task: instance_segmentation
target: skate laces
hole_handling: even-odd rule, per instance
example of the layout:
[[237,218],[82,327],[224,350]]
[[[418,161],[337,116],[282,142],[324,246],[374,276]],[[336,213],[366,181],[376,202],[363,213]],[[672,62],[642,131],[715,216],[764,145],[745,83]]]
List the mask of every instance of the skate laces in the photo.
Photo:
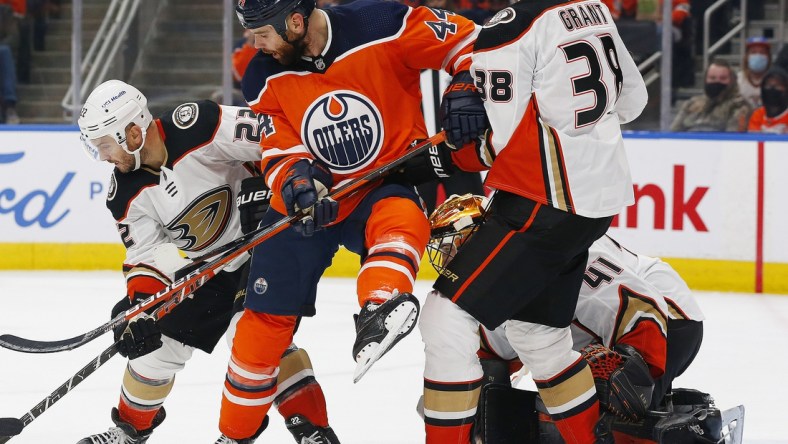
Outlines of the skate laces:
[[326,444],[320,432],[321,431],[315,431],[309,436],[304,436],[301,441],[300,444]]
[[124,430],[118,427],[111,427],[108,431],[90,437],[90,444],[134,444],[138,442],[126,434]]

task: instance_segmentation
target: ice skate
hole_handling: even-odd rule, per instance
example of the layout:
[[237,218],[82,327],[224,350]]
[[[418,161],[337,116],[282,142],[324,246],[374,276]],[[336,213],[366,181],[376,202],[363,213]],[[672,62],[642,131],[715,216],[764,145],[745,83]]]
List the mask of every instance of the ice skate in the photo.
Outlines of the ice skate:
[[119,417],[119,412],[117,408],[113,408],[111,414],[111,419],[116,426],[103,433],[92,435],[81,440],[76,444],[142,444],[146,443],[152,432],[156,427],[162,423],[167,415],[163,407],[158,411],[150,428],[138,432],[133,426],[123,421]]
[[339,444],[339,441],[331,427],[320,427],[313,424],[302,415],[295,415],[286,419],[286,424],[287,428],[293,435],[298,444]]
[[395,294],[381,305],[369,301],[365,303],[358,315],[354,316],[356,324],[357,337],[352,351],[357,364],[354,375],[354,383],[358,382],[375,362],[399,341],[412,331],[415,326],[420,308],[417,298],[409,293]]
[[266,415],[261,425],[252,437],[240,439],[236,439],[230,438],[223,434],[215,441],[215,444],[253,444],[266,428],[269,422],[269,417]]

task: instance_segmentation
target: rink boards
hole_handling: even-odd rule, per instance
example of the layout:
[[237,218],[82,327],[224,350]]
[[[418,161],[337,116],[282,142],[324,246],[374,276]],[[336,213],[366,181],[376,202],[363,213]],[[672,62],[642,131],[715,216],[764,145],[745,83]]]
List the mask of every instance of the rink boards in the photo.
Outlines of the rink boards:
[[[788,210],[783,193],[788,190],[788,175],[783,173],[788,161],[788,138],[774,136],[636,133],[625,136],[636,196],[636,204],[624,210],[616,219],[611,234],[632,250],[668,259],[694,289],[750,292],[788,293],[788,224]],[[81,149],[77,129],[72,126],[18,126],[0,131],[0,269],[119,269],[123,259],[123,249],[112,218],[104,202],[112,166],[93,162],[78,153]],[[359,267],[357,256],[341,251],[328,274],[335,276],[354,276]],[[420,277],[433,279],[434,273],[425,260]]]

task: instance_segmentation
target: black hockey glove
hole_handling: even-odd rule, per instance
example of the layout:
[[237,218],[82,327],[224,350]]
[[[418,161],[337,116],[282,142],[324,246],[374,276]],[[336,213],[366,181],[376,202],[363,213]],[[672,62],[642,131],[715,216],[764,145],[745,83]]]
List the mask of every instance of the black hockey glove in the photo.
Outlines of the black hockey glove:
[[272,193],[269,189],[263,176],[255,176],[244,179],[241,183],[241,187],[236,200],[237,208],[238,206],[242,233],[247,234],[256,229],[270,205],[270,200]]
[[[113,329],[114,339],[117,343],[117,347],[119,354],[130,359],[135,359],[150,353],[156,350],[162,346],[161,336],[161,332],[154,319],[146,317],[140,317]],[[132,307],[132,301],[127,297],[125,297],[113,307],[111,316],[112,318]]]
[[[446,178],[457,171],[452,160],[450,151],[445,144],[434,145],[420,154],[407,160],[403,165],[389,174],[388,181],[416,186],[438,179]],[[413,141],[412,147],[418,144],[422,140]]]
[[643,418],[651,401],[654,386],[654,382],[650,375],[648,366],[641,356],[632,346],[625,344],[616,345],[613,350],[595,342],[581,349],[580,353],[588,363],[593,374],[600,403],[607,410],[625,419],[636,421]]
[[286,176],[281,189],[281,193],[288,215],[292,216],[299,212],[305,212],[309,214],[295,224],[295,228],[305,236],[311,236],[315,231],[336,220],[338,213],[338,203],[327,196],[333,183],[332,175],[327,167],[318,162],[309,162],[306,158],[296,162],[285,172]]
[[440,109],[440,117],[442,126],[446,133],[447,142],[450,149],[458,149],[482,135],[489,126],[489,123],[481,96],[469,71],[461,71],[454,76],[449,86],[444,93]]

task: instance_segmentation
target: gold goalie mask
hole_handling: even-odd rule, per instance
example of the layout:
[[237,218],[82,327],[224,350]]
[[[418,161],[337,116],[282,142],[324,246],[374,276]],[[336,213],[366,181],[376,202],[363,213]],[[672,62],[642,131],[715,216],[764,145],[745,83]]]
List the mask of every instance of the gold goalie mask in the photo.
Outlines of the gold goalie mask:
[[468,239],[479,226],[485,217],[488,198],[482,196],[466,194],[461,196],[457,195],[452,195],[443,203],[435,209],[429,219],[431,231],[431,237],[427,247],[430,262],[440,275],[447,265],[455,255],[460,246]]

